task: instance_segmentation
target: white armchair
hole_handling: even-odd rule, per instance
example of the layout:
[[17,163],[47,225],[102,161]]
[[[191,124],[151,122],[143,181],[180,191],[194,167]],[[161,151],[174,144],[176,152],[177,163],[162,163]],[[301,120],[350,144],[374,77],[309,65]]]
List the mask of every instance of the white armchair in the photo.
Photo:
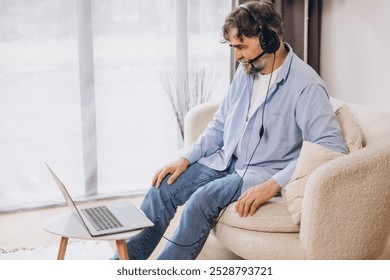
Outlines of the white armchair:
[[[362,106],[347,103],[348,107],[363,136],[363,148],[328,162],[315,169],[308,178],[302,203],[301,221],[300,225],[294,224],[282,197],[277,197],[264,204],[253,217],[240,218],[234,210],[234,203],[227,208],[214,230],[215,237],[235,254],[245,259],[375,259],[383,252],[389,235],[390,225],[390,114],[373,110]],[[204,129],[218,107],[218,104],[204,104],[193,109],[187,114],[185,122],[185,145],[192,143]],[[332,105],[336,108],[345,103],[332,97]]]

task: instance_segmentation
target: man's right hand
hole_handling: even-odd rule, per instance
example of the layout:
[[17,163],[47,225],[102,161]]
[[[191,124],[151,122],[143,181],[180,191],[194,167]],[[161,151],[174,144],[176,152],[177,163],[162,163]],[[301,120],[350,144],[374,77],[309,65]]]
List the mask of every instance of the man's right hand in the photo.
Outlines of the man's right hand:
[[190,164],[188,160],[184,158],[179,158],[179,159],[157,170],[153,178],[152,182],[152,186],[159,188],[163,180],[168,174],[172,174],[168,180],[168,185],[169,185],[173,184],[176,179],[187,169]]

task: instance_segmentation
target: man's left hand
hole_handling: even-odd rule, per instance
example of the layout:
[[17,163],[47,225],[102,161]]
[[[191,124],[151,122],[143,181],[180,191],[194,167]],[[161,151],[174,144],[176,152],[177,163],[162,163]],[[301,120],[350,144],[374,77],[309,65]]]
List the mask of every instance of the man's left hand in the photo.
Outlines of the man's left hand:
[[281,188],[272,178],[263,183],[255,186],[249,189],[243,194],[241,195],[236,204],[235,209],[241,217],[247,217],[248,215],[253,216],[263,203],[274,197]]

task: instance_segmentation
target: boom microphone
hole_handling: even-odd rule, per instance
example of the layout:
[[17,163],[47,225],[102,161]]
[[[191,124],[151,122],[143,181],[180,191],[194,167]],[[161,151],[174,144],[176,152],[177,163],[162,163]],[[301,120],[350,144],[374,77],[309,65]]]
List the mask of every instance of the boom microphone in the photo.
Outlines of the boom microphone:
[[249,60],[248,61],[249,64],[251,64],[259,59],[267,53],[268,52],[264,51],[262,52],[254,58]]

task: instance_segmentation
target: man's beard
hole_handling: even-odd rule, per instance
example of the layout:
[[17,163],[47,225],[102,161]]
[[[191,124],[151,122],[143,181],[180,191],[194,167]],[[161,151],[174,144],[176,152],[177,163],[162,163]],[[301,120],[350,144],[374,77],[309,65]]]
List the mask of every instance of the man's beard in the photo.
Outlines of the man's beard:
[[261,72],[265,68],[266,64],[266,59],[260,59],[252,63],[247,63],[248,61],[248,59],[243,58],[238,61],[239,62],[242,64],[243,69],[246,74],[251,75]]

